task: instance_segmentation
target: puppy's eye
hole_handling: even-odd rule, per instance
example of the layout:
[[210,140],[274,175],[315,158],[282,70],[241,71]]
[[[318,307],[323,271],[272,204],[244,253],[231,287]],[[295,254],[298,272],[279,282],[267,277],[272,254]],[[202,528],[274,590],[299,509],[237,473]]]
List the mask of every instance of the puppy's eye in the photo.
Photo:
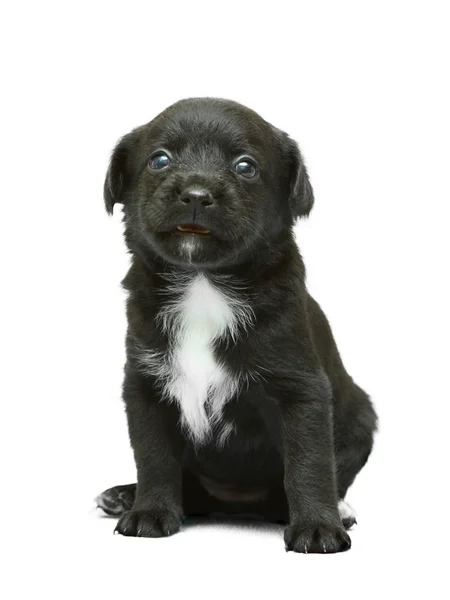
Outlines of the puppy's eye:
[[149,161],[149,167],[153,170],[161,170],[166,168],[170,166],[171,160],[168,155],[162,152],[158,152],[151,157]]
[[256,175],[257,171],[256,165],[248,159],[242,159],[234,165],[234,169],[237,174],[242,176],[246,178],[252,178]]

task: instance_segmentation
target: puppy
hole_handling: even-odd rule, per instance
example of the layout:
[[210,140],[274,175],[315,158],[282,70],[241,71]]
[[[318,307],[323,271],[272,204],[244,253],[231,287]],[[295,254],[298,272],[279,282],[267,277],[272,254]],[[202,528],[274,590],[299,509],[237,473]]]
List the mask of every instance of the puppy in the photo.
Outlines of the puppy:
[[128,293],[125,379],[123,389],[130,438],[137,469],[137,484],[114,487],[98,496],[98,505],[108,514],[120,517],[115,531],[126,536],[162,537],[178,533],[185,515],[250,515],[287,524],[284,537],[287,551],[329,553],[347,550],[351,543],[346,530],[356,521],[344,501],[345,493],[371,453],[377,417],[367,394],[353,382],[344,368],[325,315],[306,289],[304,264],[294,239],[293,226],[297,218],[309,215],[315,198],[297,143],[245,106],[221,99],[200,98],[180,101],[121,139],[114,150],[104,186],[106,209],[111,214],[115,203],[123,204],[126,242],[133,262],[122,284]]

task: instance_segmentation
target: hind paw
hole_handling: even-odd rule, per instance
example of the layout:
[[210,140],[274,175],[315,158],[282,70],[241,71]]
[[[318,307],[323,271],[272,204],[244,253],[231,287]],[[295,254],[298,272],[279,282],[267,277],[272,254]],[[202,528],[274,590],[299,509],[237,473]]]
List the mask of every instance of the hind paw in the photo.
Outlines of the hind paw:
[[338,507],[340,517],[343,525],[346,530],[350,529],[353,525],[357,524],[356,516],[355,512],[351,506],[343,500],[340,500]]
[[99,495],[95,500],[97,507],[101,509],[106,515],[113,517],[119,517],[131,509],[134,502],[136,491],[136,484],[132,484],[128,485],[116,486],[106,490]]

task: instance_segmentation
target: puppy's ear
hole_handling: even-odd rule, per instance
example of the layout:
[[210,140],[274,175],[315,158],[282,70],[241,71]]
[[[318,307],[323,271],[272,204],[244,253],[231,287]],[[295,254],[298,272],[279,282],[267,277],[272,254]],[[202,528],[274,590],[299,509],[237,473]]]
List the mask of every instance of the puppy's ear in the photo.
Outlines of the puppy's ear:
[[314,203],[314,196],[313,191],[302,155],[296,142],[284,133],[284,146],[286,153],[289,168],[290,186],[290,192],[289,201],[294,218],[308,217]]
[[115,202],[125,204],[127,194],[129,189],[130,177],[129,155],[131,150],[132,134],[128,134],[119,140],[112,153],[104,184],[104,196],[105,206],[108,214],[112,214]]

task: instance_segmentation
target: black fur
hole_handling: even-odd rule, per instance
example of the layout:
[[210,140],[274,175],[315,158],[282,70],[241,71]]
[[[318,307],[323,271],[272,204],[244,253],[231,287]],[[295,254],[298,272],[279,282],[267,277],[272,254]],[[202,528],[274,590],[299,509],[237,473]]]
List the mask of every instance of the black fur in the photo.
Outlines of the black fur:
[[[264,518],[288,523],[285,533],[286,549],[298,552],[335,552],[349,549],[351,543],[336,508],[371,452],[377,418],[367,394],[346,373],[325,315],[306,290],[304,265],[291,230],[296,218],[308,215],[315,199],[297,143],[253,112],[234,102],[215,99],[189,99],[174,104],[148,124],[123,137],[114,151],[105,183],[105,206],[110,213],[116,201],[123,204],[127,243],[133,262],[123,284],[128,293],[127,359],[123,394],[137,469],[138,486],[120,486],[104,492],[102,505],[109,514],[122,515],[115,530],[124,535],[157,537],[173,534],[181,527],[183,515],[252,513]],[[222,339],[215,345],[215,355],[233,373],[258,371],[261,376],[225,405],[225,417],[237,425],[224,447],[218,447],[214,433],[205,444],[196,447],[180,427],[178,405],[161,400],[159,381],[143,372],[136,356],[136,347],[165,353],[169,342],[155,318],[164,303],[171,300],[166,278],[202,272],[219,286],[228,284],[254,311],[254,324],[233,343]],[[199,241],[189,263],[181,251],[182,233],[175,231],[178,224],[193,221],[211,230],[210,236],[196,236]],[[265,499],[249,502],[219,500],[205,490],[204,479],[241,494],[256,489],[268,490]],[[214,202],[197,215],[180,199],[187,187],[194,185],[206,190]],[[234,161],[242,155],[251,157],[258,165],[257,175],[249,180],[233,172]],[[171,167],[156,172],[148,168],[149,157],[162,148],[172,157]]]

